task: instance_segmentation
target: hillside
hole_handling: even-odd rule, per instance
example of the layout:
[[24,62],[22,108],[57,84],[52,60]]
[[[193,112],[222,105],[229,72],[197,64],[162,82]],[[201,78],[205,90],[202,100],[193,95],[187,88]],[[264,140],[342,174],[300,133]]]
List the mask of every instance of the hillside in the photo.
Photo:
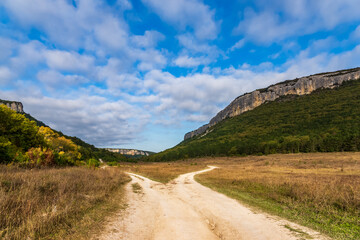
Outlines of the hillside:
[[62,165],[84,165],[82,164],[96,165],[100,164],[98,158],[108,162],[131,161],[132,160],[118,153],[109,152],[104,149],[97,148],[87,143],[76,137],[71,137],[67,136],[62,133],[52,129],[23,111],[21,103],[1,100],[0,109],[0,163],[17,163],[28,166],[39,166],[43,165],[47,166]]
[[185,134],[184,138],[185,140],[205,133],[209,130],[209,128],[228,118],[240,115],[257,107],[267,102],[272,101],[284,96],[291,95],[304,95],[309,94],[319,89],[334,88],[340,85],[344,82],[359,79],[360,77],[360,68],[355,68],[351,69],[347,69],[334,72],[321,73],[282,82],[275,84],[263,89],[256,90],[250,93],[246,93],[238,97],[234,100],[214,117],[210,121],[210,122],[195,130]]
[[274,101],[266,103],[250,111],[245,112],[241,115],[226,119],[208,129],[207,133],[185,140],[177,146],[160,153],[151,156],[147,159],[154,161],[163,161],[202,156],[215,156],[261,154],[280,153],[313,152],[356,151],[360,150],[360,80],[345,81],[341,86],[331,89],[319,89],[308,95],[291,95],[283,96]]

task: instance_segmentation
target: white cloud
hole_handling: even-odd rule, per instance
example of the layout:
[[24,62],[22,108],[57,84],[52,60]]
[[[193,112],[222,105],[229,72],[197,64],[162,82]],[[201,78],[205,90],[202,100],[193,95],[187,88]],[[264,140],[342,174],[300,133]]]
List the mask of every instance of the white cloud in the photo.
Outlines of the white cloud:
[[234,51],[234,50],[242,48],[245,44],[246,43],[245,39],[242,39],[240,40],[233,45],[229,50],[230,51]]
[[52,69],[63,71],[80,72],[87,72],[93,67],[94,63],[94,59],[92,56],[82,55],[79,54],[75,52],[71,52],[56,50],[47,50],[44,54],[46,61],[47,65]]
[[4,62],[2,61],[7,61],[13,54],[14,49],[17,47],[17,43],[13,40],[8,38],[0,37],[0,63]]
[[195,36],[200,39],[212,39],[216,38],[218,32],[218,28],[217,24],[214,19],[214,11],[210,10],[209,6],[208,6],[197,0],[142,0],[144,4],[148,5],[152,9],[165,21],[170,23],[182,30],[185,30],[187,26],[190,26],[194,31]]
[[[197,39],[192,35],[187,33],[187,34],[180,35],[177,37],[180,45],[184,48],[179,54],[179,56],[174,60],[176,65],[181,66],[188,67],[195,66],[197,62],[199,65],[204,64],[206,65],[217,60],[220,56],[224,56],[224,54],[217,46],[208,44],[208,43]],[[186,56],[190,60],[190,64],[185,64]]]
[[[2,3],[10,14],[11,18],[13,18],[26,28],[35,27],[43,32],[44,37],[59,46],[75,50],[83,47],[87,47],[95,51],[99,48],[106,47],[110,50],[123,48],[127,45],[128,31],[127,24],[120,19],[115,17],[115,13],[110,11],[106,4],[100,2],[95,0],[80,0],[76,1],[76,6],[73,6],[71,1],[55,0],[35,0],[31,1],[15,0],[6,0]],[[119,1],[118,5],[124,9],[128,9],[130,5],[126,3],[128,1]]]
[[23,44],[17,43],[17,47],[16,52],[18,53],[11,58],[9,63],[7,63],[11,66],[11,70],[15,73],[20,74],[26,70],[26,69],[30,69],[33,68],[39,64],[44,60],[43,52],[45,48],[42,43],[41,43],[37,41],[31,41]]
[[164,40],[165,38],[165,36],[159,32],[152,30],[154,31],[145,31],[144,35],[136,35],[131,37],[131,39],[135,46],[145,48],[152,48],[156,46],[158,42]]
[[259,11],[248,8],[244,10],[243,18],[234,30],[235,33],[242,35],[247,40],[262,44],[269,44],[280,41],[289,37],[296,36],[300,36],[313,33],[320,30],[330,30],[342,23],[360,20],[360,16],[357,12],[358,4],[358,0],[346,0],[342,1],[332,0],[321,1],[303,0],[298,0],[290,1],[284,0],[266,1],[260,0],[256,2]]
[[99,41],[106,46],[111,48],[112,49],[123,50],[127,47],[128,41],[127,25],[126,24],[121,22],[117,19],[109,16],[105,18],[102,22],[98,24],[94,27],[94,31],[95,35],[98,40]]
[[155,49],[139,50],[141,49],[132,49],[132,51],[128,54],[133,58],[138,60],[141,62],[137,65],[137,69],[141,71],[148,71],[154,69],[161,69],[166,66],[167,62],[167,58],[159,51]]
[[186,56],[180,56],[174,60],[174,64],[177,66],[181,67],[185,67],[189,68],[196,67],[200,65],[207,64],[209,63],[209,60],[203,57],[191,57],[184,55]]
[[9,68],[8,68],[4,66],[0,66],[0,85],[4,85],[8,83],[13,76],[13,75]]
[[90,81],[84,77],[80,75],[64,75],[56,71],[52,70],[43,70],[39,72],[38,71],[37,76],[38,80],[44,84],[48,89],[59,91],[59,89],[64,90],[74,86],[82,84],[87,83]]
[[75,17],[77,14],[77,10],[72,5],[67,3],[67,1],[57,0],[52,1],[44,0],[22,1],[24,0],[4,0],[3,3],[10,13],[23,25],[27,27],[34,25],[41,27],[41,29],[45,30],[51,39],[55,42],[63,45],[70,46],[79,45],[79,37],[81,40],[81,32],[77,32],[80,22]]

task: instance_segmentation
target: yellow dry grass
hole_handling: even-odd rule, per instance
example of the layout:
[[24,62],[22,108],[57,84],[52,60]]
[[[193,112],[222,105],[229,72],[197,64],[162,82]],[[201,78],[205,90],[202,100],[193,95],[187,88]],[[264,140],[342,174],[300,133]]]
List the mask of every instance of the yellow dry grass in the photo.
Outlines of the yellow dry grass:
[[120,201],[122,196],[122,187],[125,182],[129,181],[129,177],[116,168],[100,169],[76,168],[77,167],[58,169],[37,169],[27,170],[4,166],[0,166],[0,239],[76,239],[87,238],[91,233],[91,228],[99,229],[99,222],[103,220],[110,212],[121,207]]
[[339,239],[360,239],[360,153],[312,153],[308,154],[300,154],[257,156],[239,158],[219,159],[211,162],[221,168],[196,177],[199,182],[216,190],[239,200],[247,204],[278,215],[285,217],[316,229]]
[[118,166],[124,171],[136,173],[149,178],[155,181],[166,183],[175,178],[181,174],[185,173],[199,170],[203,169],[207,166],[205,162],[201,162],[197,160],[188,160],[184,161],[168,162],[146,163],[142,162],[143,163],[135,163]]
[[131,164],[124,167],[128,171],[135,172],[160,182],[167,182],[183,173],[204,169],[208,165],[214,165],[221,168],[196,176],[196,180],[205,185],[238,200],[247,205],[257,209],[281,216],[304,225],[311,227],[336,239],[360,239],[360,153],[351,153],[318,153],[296,154],[277,154],[264,156],[231,157],[192,159],[167,163],[145,163]]

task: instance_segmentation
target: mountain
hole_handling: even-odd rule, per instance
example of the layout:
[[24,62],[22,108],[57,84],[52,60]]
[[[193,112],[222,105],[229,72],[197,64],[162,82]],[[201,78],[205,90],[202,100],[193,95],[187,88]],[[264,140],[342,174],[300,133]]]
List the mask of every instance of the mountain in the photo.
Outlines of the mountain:
[[359,79],[360,75],[360,68],[353,68],[355,69],[350,69],[333,72],[323,73],[312,75],[283,82],[270,86],[264,89],[256,90],[238,97],[224,109],[211,119],[209,123],[189,133],[185,134],[184,139],[185,140],[204,133],[210,128],[225,119],[236,116],[253,109],[267,102],[276,100],[280,97],[288,95],[304,95],[309,94],[316,90],[326,88],[333,88],[342,84],[343,82],[351,80]]
[[172,148],[151,156],[147,159],[154,161],[163,161],[194,157],[281,153],[312,152],[355,151],[360,150],[360,91],[359,68],[328,73],[324,73],[284,82],[240,96],[216,116],[205,129],[194,133],[178,145]]
[[136,157],[148,156],[152,154],[154,154],[154,152],[140,150],[134,149],[129,149],[111,148],[104,148],[108,151],[122,154],[127,156]]

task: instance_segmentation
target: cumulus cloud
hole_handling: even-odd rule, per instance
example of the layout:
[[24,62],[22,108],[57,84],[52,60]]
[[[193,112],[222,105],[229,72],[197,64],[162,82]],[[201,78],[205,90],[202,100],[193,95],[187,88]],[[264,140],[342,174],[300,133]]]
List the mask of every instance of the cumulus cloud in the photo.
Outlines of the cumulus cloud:
[[360,20],[360,16],[357,13],[358,1],[354,0],[346,0],[342,1],[332,0],[323,1],[297,0],[292,1],[280,0],[270,1],[258,0],[256,3],[259,10],[255,10],[251,8],[244,9],[243,17],[238,26],[234,29],[234,33],[242,35],[247,39],[262,44],[268,44],[279,41],[294,36],[300,36],[313,33],[319,30],[329,30],[342,23]]
[[[197,39],[191,34],[188,33],[177,36],[180,46],[184,47],[179,55],[174,61],[175,64],[181,67],[190,67],[203,64],[205,65],[215,61],[221,56],[225,54],[217,46],[209,44],[207,41],[202,41]],[[185,60],[189,60],[189,63],[184,62]]]
[[52,69],[63,71],[80,72],[86,72],[90,70],[93,66],[94,64],[94,60],[93,56],[81,55],[76,52],[72,52],[57,50],[48,50],[44,52],[45,59],[48,66]]
[[218,25],[214,19],[214,11],[210,10],[209,6],[208,6],[197,0],[142,0],[142,2],[150,7],[155,12],[164,20],[174,25],[180,29],[185,30],[187,26],[191,27],[194,31],[195,36],[200,39],[213,39],[217,36],[218,30]]
[[45,0],[24,1],[20,0],[6,0],[2,2],[14,18],[24,26],[29,27],[35,25],[39,27],[47,33],[51,39],[53,41],[64,46],[79,46],[80,42],[79,40],[83,38],[78,30],[82,21],[75,21],[80,19],[74,16],[78,16],[78,10],[66,1],[58,0],[51,1]]
[[43,52],[45,48],[43,44],[35,40],[34,41],[30,41],[25,43],[16,43],[17,46],[16,51],[16,56],[14,53],[13,55],[8,63],[11,67],[11,70],[15,73],[20,74],[28,69],[34,68],[36,66],[42,63],[44,60]]
[[126,24],[121,22],[113,17],[105,17],[105,19],[94,27],[94,32],[97,39],[103,44],[113,50],[114,49],[116,50],[123,49],[128,45],[127,40],[128,42],[128,34],[126,30],[125,29],[127,28]]
[[134,45],[138,47],[147,48],[152,48],[156,46],[158,42],[164,40],[165,38],[165,36],[159,32],[157,31],[151,30],[153,31],[145,31],[144,35],[135,35],[131,37],[131,39]]
[[37,77],[39,81],[43,83],[47,88],[53,90],[57,90],[61,89],[64,90],[70,88],[74,86],[83,84],[84,83],[88,83],[89,81],[88,79],[80,75],[70,74],[72,75],[64,75],[56,71],[52,70],[42,70],[37,73]]

